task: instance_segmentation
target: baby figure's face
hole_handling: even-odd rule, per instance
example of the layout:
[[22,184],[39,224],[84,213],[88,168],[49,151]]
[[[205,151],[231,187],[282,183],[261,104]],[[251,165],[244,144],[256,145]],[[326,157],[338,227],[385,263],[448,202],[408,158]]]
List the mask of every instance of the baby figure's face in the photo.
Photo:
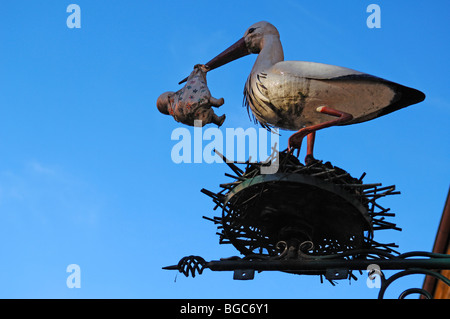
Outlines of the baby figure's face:
[[159,111],[164,114],[169,115],[169,111],[168,109],[170,104],[170,100],[174,93],[175,92],[169,91],[160,95],[157,100],[156,104]]

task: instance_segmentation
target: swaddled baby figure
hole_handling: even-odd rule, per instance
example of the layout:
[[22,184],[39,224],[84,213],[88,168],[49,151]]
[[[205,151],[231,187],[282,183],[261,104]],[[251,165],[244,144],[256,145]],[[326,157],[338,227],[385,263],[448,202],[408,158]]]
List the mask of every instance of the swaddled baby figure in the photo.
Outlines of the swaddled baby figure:
[[196,64],[192,72],[189,76],[184,87],[176,92],[166,92],[160,95],[157,100],[157,107],[160,112],[167,115],[172,115],[176,121],[190,126],[194,126],[194,121],[201,121],[201,127],[209,123],[214,123],[220,127],[223,123],[226,115],[218,116],[213,111],[212,107],[218,107],[224,104],[224,98],[217,99],[213,98],[207,86],[206,79],[206,74],[209,69],[206,65]]

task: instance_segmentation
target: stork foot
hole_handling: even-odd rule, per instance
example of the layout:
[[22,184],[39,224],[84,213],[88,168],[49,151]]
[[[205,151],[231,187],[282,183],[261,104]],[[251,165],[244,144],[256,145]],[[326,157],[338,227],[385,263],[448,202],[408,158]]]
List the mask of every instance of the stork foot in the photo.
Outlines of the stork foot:
[[305,161],[305,165],[309,166],[310,165],[314,164],[318,162],[320,162],[320,161],[314,158],[313,155],[309,154],[307,156],[306,154]]
[[288,149],[290,153],[294,155],[294,151],[297,150],[297,158],[299,155],[303,139],[309,132],[305,129],[302,129],[290,136],[288,140]]
[[313,152],[315,136],[315,132],[320,129],[326,128],[331,126],[343,124],[348,122],[353,119],[353,115],[325,106],[321,106],[317,107],[316,111],[322,113],[337,117],[338,118],[325,122],[300,129],[299,131],[290,136],[288,142],[288,146],[289,152],[293,153],[296,148],[297,150],[297,158],[299,155],[302,141],[305,136],[308,135],[308,146],[307,155],[305,159],[306,166],[318,161],[312,156]]

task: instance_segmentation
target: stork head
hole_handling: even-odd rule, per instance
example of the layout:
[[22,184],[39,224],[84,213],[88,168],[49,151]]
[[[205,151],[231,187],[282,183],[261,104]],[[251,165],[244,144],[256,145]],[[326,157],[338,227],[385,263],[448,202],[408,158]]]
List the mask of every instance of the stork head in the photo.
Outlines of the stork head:
[[256,23],[249,27],[246,31],[243,38],[246,46],[249,53],[253,53],[258,54],[263,46],[265,37],[274,36],[279,38],[279,33],[275,26],[265,21],[260,22]]
[[243,37],[227,49],[214,58],[206,64],[211,70],[219,67],[230,62],[252,53],[258,54],[263,46],[263,42],[266,36],[275,36],[279,38],[279,34],[277,29],[270,23],[265,21],[261,21],[250,26],[245,32]]

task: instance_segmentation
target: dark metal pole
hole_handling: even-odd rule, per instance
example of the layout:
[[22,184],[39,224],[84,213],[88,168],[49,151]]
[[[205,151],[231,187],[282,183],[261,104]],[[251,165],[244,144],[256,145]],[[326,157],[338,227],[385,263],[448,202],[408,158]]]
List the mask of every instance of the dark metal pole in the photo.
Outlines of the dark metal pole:
[[286,260],[278,261],[274,260],[268,261],[231,260],[211,261],[206,263],[204,267],[214,271],[232,271],[238,269],[244,270],[251,269],[258,271],[325,271],[329,269],[366,270],[368,266],[374,264],[379,266],[381,270],[408,269],[414,268],[431,269],[450,269],[450,258],[437,258],[435,259],[407,259],[349,260]]

